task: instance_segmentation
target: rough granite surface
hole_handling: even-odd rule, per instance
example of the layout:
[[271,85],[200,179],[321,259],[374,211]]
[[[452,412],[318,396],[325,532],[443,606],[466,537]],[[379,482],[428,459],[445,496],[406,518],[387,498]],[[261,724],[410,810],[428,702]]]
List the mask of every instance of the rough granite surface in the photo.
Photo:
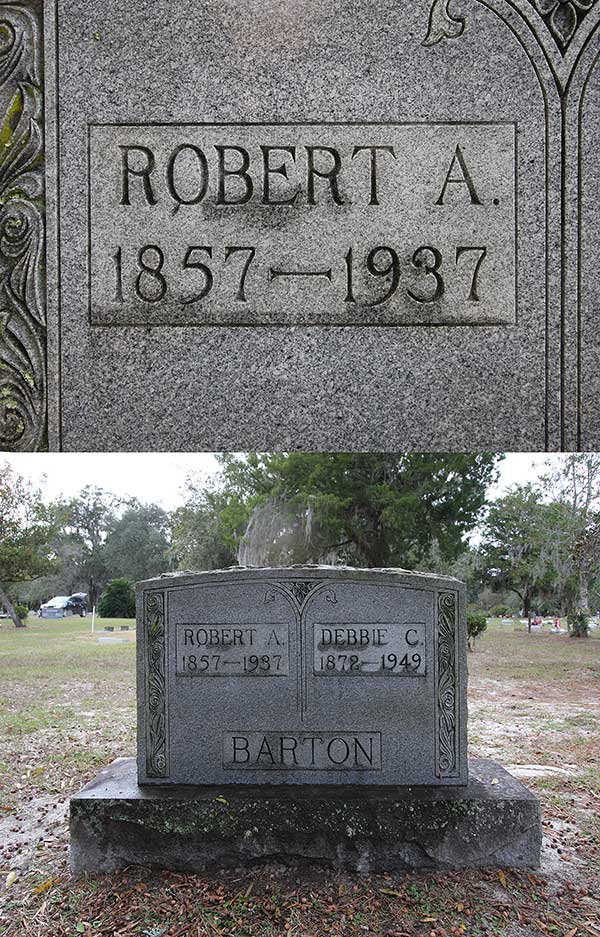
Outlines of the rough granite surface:
[[573,35],[558,37],[529,0],[474,2],[371,0],[267,0],[138,0],[57,0],[45,4],[49,270],[48,290],[51,448],[68,450],[403,449],[533,450],[600,446],[598,302],[596,200],[599,164],[597,35],[586,45],[597,11],[581,8]]
[[362,872],[419,868],[448,869],[475,867],[538,867],[540,862],[541,828],[539,802],[531,792],[493,761],[472,761],[468,786],[459,788],[403,787],[366,788],[294,787],[138,787],[134,759],[117,759],[71,800],[71,867],[76,875],[88,872],[108,872],[133,864],[184,871],[255,864],[262,861],[307,862]]
[[233,568],[228,570],[165,576],[137,584],[138,780],[144,784],[384,785],[393,784],[463,785],[467,782],[466,635],[464,584],[455,578],[393,570],[367,570],[326,566],[275,568]]

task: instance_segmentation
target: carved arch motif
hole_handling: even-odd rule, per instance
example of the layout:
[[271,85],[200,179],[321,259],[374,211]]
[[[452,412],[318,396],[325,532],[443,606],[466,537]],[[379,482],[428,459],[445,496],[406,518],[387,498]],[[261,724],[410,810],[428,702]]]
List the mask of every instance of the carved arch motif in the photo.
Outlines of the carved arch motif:
[[[264,603],[267,604],[274,601],[277,591],[282,592],[287,598],[298,612],[302,612],[309,599],[317,588],[326,585],[326,581],[320,580],[282,580],[273,588],[267,589],[264,599]],[[325,600],[335,605],[337,601],[334,589],[330,587],[325,591]]]
[[[525,0],[534,13],[538,15],[546,27],[546,36],[543,29],[536,34],[540,46],[554,47],[563,58],[576,35],[581,32],[588,15],[595,7],[597,0]],[[430,15],[428,33],[422,45],[429,46],[434,45],[443,38],[452,39],[461,36],[465,28],[465,19],[450,10],[451,0],[433,0]],[[528,18],[526,9],[518,12],[526,19]]]
[[337,604],[337,598],[333,583],[327,580],[311,579],[305,580],[283,579],[270,586],[265,592],[263,602],[269,604],[275,601],[278,594],[283,596],[291,607],[294,613],[298,654],[297,681],[297,709],[302,721],[308,705],[307,668],[305,657],[306,651],[302,623],[304,614],[308,604],[316,594],[322,596],[327,603]]
[[[445,40],[458,40],[468,29],[467,7],[477,4],[496,15],[509,29],[527,55],[540,86],[545,103],[546,203],[546,259],[545,284],[546,348],[546,390],[545,443],[547,449],[575,450],[584,446],[582,402],[583,398],[583,305],[582,255],[583,243],[581,205],[584,173],[582,150],[584,100],[589,81],[600,57],[600,2],[595,0],[435,0],[430,0],[429,25],[422,46],[433,47]],[[550,386],[551,361],[559,360],[557,390]],[[554,283],[553,270],[558,270],[558,281]],[[551,359],[550,346],[555,347],[556,355]]]

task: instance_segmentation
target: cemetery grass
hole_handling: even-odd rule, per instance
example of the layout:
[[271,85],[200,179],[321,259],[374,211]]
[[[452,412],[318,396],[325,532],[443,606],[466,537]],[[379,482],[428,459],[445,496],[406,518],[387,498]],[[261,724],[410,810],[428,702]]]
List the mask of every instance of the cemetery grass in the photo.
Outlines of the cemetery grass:
[[67,800],[112,759],[135,752],[135,643],[132,631],[120,642],[100,642],[98,634],[92,635],[90,618],[49,622],[30,618],[27,629],[16,631],[6,622],[0,630],[0,931],[1,937],[70,937],[78,934],[153,937],[226,937],[318,937],[478,935],[600,937],[600,637],[595,633],[587,642],[493,624],[469,657],[470,748],[473,755],[490,757],[521,772],[542,800],[545,839],[543,867],[538,871],[481,871],[356,876],[324,870],[290,869],[276,865],[224,873],[192,874],[159,873],[141,869],[72,881],[68,871]]

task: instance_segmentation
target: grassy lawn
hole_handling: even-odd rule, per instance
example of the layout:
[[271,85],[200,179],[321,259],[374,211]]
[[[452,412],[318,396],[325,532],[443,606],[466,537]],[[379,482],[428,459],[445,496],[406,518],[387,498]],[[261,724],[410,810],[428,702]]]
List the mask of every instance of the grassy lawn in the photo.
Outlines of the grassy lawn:
[[[91,876],[74,883],[68,875],[67,799],[113,758],[135,753],[135,633],[118,631],[127,621],[96,622],[96,633],[91,633],[91,617],[57,621],[29,620],[27,629],[17,631],[4,620],[0,631],[0,933],[4,937],[73,937],[77,934],[152,937],[223,935],[273,937],[351,937],[445,937],[465,935],[600,937],[600,633],[584,641],[493,623],[469,656],[470,749],[473,755],[494,758],[521,775],[542,799],[545,839],[543,868],[533,873],[511,871],[361,876],[323,870],[289,869],[274,864],[256,869],[193,875],[132,870],[109,876]],[[115,628],[112,642],[102,629],[106,624]]]

